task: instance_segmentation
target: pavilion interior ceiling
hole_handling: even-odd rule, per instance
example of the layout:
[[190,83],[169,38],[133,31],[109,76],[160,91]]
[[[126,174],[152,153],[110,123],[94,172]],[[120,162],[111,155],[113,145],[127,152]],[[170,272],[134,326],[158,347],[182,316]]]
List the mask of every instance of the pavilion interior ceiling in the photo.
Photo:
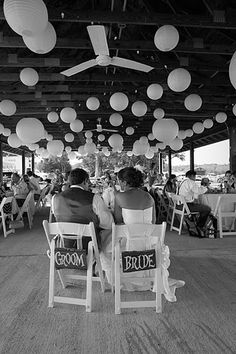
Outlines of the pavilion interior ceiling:
[[[77,113],[77,117],[83,121],[85,130],[95,129],[100,117],[103,128],[110,129],[117,129],[124,138],[124,149],[130,150],[134,141],[141,136],[146,136],[151,132],[154,121],[153,112],[158,107],[164,109],[166,118],[175,118],[181,130],[192,128],[193,124],[209,118],[214,120],[213,127],[184,140],[182,151],[189,149],[192,140],[197,147],[224,140],[228,138],[229,125],[235,118],[231,108],[236,102],[235,90],[229,79],[229,62],[236,48],[236,0],[200,0],[196,1],[180,0],[77,0],[70,1],[54,0],[44,0],[48,10],[49,20],[53,25],[57,34],[56,46],[47,54],[36,54],[28,49],[20,36],[10,28],[4,17],[2,0],[0,11],[0,100],[9,99],[15,102],[17,110],[13,116],[7,117],[0,114],[0,122],[14,133],[17,122],[22,118],[33,117],[40,119],[47,132],[53,135],[54,139],[62,139],[65,145],[71,145],[74,150],[85,143],[84,133],[75,133],[75,139],[71,144],[65,144],[64,137],[70,130],[68,124],[59,119],[56,123],[50,123],[46,115],[51,111],[59,112],[64,107],[73,107]],[[116,56],[133,60],[152,66],[154,69],[147,73],[125,68],[110,66],[96,66],[69,77],[64,76],[60,72],[95,57],[87,31],[87,26],[93,24],[105,25],[108,44],[111,57]],[[178,45],[171,51],[164,52],[157,49],[154,43],[154,35],[159,27],[166,24],[175,26],[180,36]],[[121,126],[114,128],[109,122],[109,116],[114,112],[109,103],[109,99],[114,92],[124,92],[129,98],[129,106],[122,112],[123,122]],[[191,75],[191,84],[184,92],[174,92],[167,86],[167,77],[172,70],[181,67],[187,69]],[[39,81],[35,86],[27,87],[20,80],[19,75],[21,70],[26,67],[34,68],[39,73]],[[203,102],[199,110],[192,112],[186,109],[184,103],[185,97],[192,93],[200,95]],[[159,83],[165,90],[160,100],[151,100],[147,95],[147,87],[153,83]],[[132,103],[139,100],[144,101],[149,109],[143,117],[135,117],[131,111]],[[100,107],[93,112],[86,107],[86,100],[93,95],[100,100]],[[219,124],[213,119],[218,112],[225,112],[228,116],[226,123]],[[136,131],[130,136],[125,133],[126,128],[132,126]],[[95,130],[93,137],[96,141],[98,134]],[[1,135],[1,140],[6,142],[7,138]],[[104,136],[109,137],[109,132],[103,132]],[[41,145],[46,146],[47,141],[43,140]]]

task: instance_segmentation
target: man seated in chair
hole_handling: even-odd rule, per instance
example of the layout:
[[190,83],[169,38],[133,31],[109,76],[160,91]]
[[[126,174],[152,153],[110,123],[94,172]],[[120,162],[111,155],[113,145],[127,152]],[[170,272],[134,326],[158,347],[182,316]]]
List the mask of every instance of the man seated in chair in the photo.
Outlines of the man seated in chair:
[[[20,177],[18,173],[13,173],[11,177],[11,190],[16,200],[19,207],[21,207],[23,204],[30,190],[28,186],[23,177]],[[9,196],[12,194],[8,193],[8,197]]]
[[189,208],[190,212],[199,212],[199,216],[198,220],[197,225],[201,234],[201,236],[204,236],[204,227],[206,223],[208,217],[211,211],[211,209],[209,206],[201,204],[197,201],[199,195],[202,194],[206,193],[208,189],[204,186],[198,186],[196,182],[195,183],[196,173],[194,170],[190,170],[186,172],[186,179],[183,180],[180,185],[179,188],[178,194],[184,197],[185,200]]
[[[69,222],[87,224],[93,221],[97,236],[98,245],[99,249],[107,237],[111,237],[111,232],[113,217],[111,213],[105,204],[101,196],[93,193],[89,191],[89,185],[90,183],[88,174],[84,169],[76,168],[70,172],[69,179],[69,183],[70,187],[64,191],[54,195],[52,203],[53,212],[58,222]],[[76,247],[76,242],[73,240],[66,240],[65,247]],[[86,248],[89,241],[86,237],[87,240],[83,240],[83,247]]]

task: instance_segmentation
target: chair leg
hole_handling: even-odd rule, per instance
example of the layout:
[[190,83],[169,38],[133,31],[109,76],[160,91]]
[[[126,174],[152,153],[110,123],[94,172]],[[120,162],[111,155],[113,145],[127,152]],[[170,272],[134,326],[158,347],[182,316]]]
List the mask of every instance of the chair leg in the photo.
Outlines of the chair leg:
[[220,212],[219,213],[219,220],[218,218],[219,222],[219,232],[220,238],[223,238],[223,231],[222,227],[223,229],[222,220],[222,216]]
[[120,254],[119,250],[120,250],[119,244],[118,244],[115,249],[115,314],[120,314],[121,312],[121,302],[120,285]]
[[156,277],[156,313],[161,313],[162,311],[162,290],[158,285],[158,284],[162,284],[162,282],[161,269],[156,269],[156,274],[155,279]]
[[93,248],[92,241],[90,241],[88,247],[88,254],[87,258],[88,262],[87,276],[86,289],[86,312],[91,312],[92,310],[92,275],[93,257]]
[[49,302],[48,307],[53,307],[54,305],[54,291],[55,273],[55,260],[54,256],[55,248],[55,244],[54,239],[51,244],[50,257],[50,266],[49,283]]

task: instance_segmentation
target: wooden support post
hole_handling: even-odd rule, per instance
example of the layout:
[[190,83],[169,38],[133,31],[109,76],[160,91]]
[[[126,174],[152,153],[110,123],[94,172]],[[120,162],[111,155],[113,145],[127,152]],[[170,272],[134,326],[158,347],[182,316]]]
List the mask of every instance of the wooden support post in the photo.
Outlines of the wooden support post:
[[171,155],[171,149],[169,149],[168,154],[168,170],[169,178],[172,173],[172,164],[171,157],[172,153]]
[[26,174],[25,173],[25,152],[26,151],[22,150],[22,175]]
[[34,174],[35,167],[35,164],[34,153],[32,153],[31,156],[31,169]]
[[229,147],[230,149],[229,156],[230,170],[233,171],[231,172],[236,171],[236,125],[234,125],[230,127],[229,132]]
[[194,170],[194,145],[192,141],[190,144],[190,170]]
[[163,171],[162,164],[162,153],[159,153],[159,172],[161,175]]

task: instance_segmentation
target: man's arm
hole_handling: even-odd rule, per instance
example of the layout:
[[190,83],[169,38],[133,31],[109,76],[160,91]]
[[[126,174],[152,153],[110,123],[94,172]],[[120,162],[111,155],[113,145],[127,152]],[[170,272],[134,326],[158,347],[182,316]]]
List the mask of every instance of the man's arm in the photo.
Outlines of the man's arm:
[[94,213],[98,216],[99,220],[99,226],[103,229],[111,229],[112,227],[112,223],[114,222],[112,214],[108,208],[105,204],[103,200],[100,195],[96,194],[95,194],[93,198],[93,209]]

